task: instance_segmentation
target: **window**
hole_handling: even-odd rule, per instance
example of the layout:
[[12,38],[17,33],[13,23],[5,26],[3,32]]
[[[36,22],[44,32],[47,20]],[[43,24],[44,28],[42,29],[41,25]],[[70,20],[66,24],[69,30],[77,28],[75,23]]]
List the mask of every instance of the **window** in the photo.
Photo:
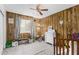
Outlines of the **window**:
[[20,22],[20,33],[31,33],[31,20],[26,20],[22,19]]

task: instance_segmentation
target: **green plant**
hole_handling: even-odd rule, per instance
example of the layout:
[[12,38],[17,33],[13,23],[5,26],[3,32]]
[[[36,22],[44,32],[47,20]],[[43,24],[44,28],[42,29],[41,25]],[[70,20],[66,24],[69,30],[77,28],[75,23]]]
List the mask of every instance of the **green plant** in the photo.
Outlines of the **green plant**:
[[6,43],[6,48],[8,48],[12,47],[12,40],[7,40]]

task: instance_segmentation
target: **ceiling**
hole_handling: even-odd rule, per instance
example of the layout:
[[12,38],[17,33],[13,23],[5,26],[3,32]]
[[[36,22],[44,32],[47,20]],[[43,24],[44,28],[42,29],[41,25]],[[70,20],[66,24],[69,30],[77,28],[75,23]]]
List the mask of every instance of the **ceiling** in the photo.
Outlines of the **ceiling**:
[[29,8],[35,8],[37,4],[5,4],[5,7],[7,11],[11,12],[15,12],[16,13],[25,15],[30,16],[37,18],[43,18],[55,13],[63,10],[69,8],[73,6],[75,6],[75,4],[41,4],[42,7],[39,8],[47,8],[49,10],[47,11],[42,12],[43,14],[44,15],[39,15],[38,11],[37,13],[36,10],[32,10]]

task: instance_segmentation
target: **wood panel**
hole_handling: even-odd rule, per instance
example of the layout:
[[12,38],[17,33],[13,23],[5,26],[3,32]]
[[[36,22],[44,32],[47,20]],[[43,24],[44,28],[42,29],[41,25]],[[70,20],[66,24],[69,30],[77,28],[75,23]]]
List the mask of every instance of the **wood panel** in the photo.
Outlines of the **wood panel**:
[[79,32],[79,6],[76,6],[76,15],[77,19],[76,17],[77,21],[77,32]]
[[[46,28],[48,28],[49,25],[53,27],[57,32],[59,34],[60,38],[67,39],[67,35],[70,34],[72,34],[74,32],[79,32],[79,19],[78,21],[79,17],[79,13],[78,15],[79,11],[79,5],[78,5],[76,6],[75,6],[65,10],[59,12],[49,16],[45,18],[41,19],[42,21],[43,19],[44,23],[41,21],[42,22],[41,24],[42,26],[42,23],[47,26],[43,27]],[[59,22],[62,20],[63,21],[63,25],[61,26]],[[47,31],[46,29],[45,33]]]
[[[76,14],[75,13],[76,17],[76,19],[77,23],[76,21],[77,29],[78,34],[79,32],[79,6],[76,6],[76,12],[75,10]],[[77,43],[77,53],[79,56],[79,40]]]
[[[11,12],[6,12],[7,22],[6,23],[7,31],[6,29],[7,35],[7,40],[12,40],[16,39],[15,37],[15,33],[16,25],[15,27],[16,24],[16,19],[17,21],[16,16],[16,15],[20,17],[21,19],[32,20],[33,18],[33,17],[22,15]],[[13,24],[9,23],[9,18],[13,18],[14,20],[13,19],[14,23]]]
[[77,32],[77,23],[76,12],[76,7],[72,8],[72,18],[71,16],[72,20],[72,32]]
[[64,18],[63,16],[64,22],[64,27],[63,31],[64,29],[64,33],[63,36],[64,34],[64,39],[67,39],[67,33],[66,35],[67,31],[67,10],[62,11],[64,12]]
[[[7,24],[6,22],[7,28],[7,40],[13,40],[14,38],[14,32],[15,24],[15,14],[11,13],[7,13]],[[12,24],[8,22],[10,21],[9,18],[13,18],[13,21],[14,23]]]

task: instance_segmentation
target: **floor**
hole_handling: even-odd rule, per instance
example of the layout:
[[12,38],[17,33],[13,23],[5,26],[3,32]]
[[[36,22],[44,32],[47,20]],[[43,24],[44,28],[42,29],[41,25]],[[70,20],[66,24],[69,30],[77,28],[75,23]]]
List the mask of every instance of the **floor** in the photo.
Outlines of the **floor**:
[[28,44],[23,44],[16,47],[8,48],[4,49],[3,54],[4,55],[53,55],[53,49],[52,45],[48,44],[43,41],[42,42],[36,41],[36,42]]

